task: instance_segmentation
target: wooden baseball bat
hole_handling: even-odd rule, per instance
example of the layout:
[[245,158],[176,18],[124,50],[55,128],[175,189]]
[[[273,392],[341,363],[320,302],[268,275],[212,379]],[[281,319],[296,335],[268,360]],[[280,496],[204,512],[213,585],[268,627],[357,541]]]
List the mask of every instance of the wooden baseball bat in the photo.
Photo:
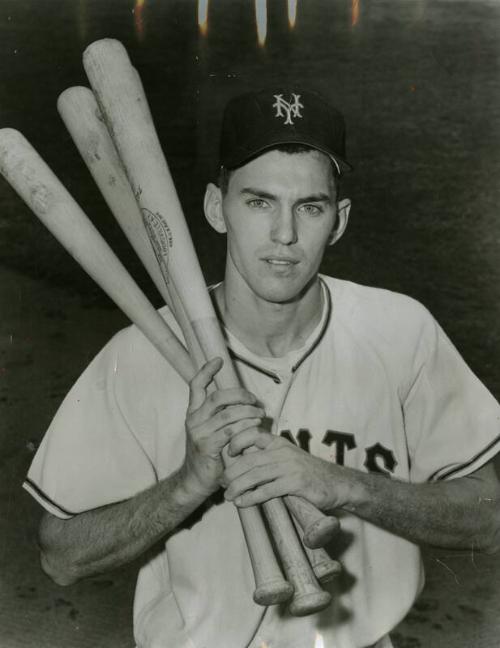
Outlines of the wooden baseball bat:
[[[229,388],[240,384],[227,350],[205,283],[169,170],[158,140],[149,109],[137,72],[132,66],[124,47],[117,41],[106,39],[89,45],[84,54],[84,66],[138,202],[163,275],[168,284],[171,279],[176,287],[197,338],[207,358],[218,356],[223,358],[224,364],[216,379],[219,388]],[[292,614],[307,614],[325,607],[332,600],[329,594],[321,590],[302,549],[291,520],[281,500],[271,500],[263,506],[288,578],[295,588],[295,595],[290,607]],[[257,508],[238,509],[251,554],[253,545],[263,541],[257,537],[252,519],[257,512]],[[270,553],[268,560],[274,559]]]
[[32,210],[70,254],[147,337],[178,371],[185,380],[189,380],[194,373],[189,355],[174,333],[145,296],[89,219],[48,166],[21,133],[13,129],[5,128],[0,130],[0,172]]
[[[59,112],[72,138],[101,192],[108,206],[144,265],[159,291],[167,302],[172,300],[171,293],[175,294],[171,308],[177,313],[182,309],[183,320],[181,327],[186,336],[186,327],[188,335],[193,333],[172,282],[167,290],[150,242],[143,225],[140,212],[127,178],[92,91],[85,87],[74,87],[66,90],[60,95],[57,104]],[[321,583],[339,571],[339,565],[322,549],[308,550],[307,554],[316,576]],[[202,350],[196,343],[195,335],[191,335],[194,345],[190,345],[190,354],[194,362],[193,371],[201,366],[205,360]]]
[[[10,129],[2,129],[0,133],[0,171],[21,197],[74,258],[138,327],[183,378],[189,380],[195,372],[190,359],[172,331],[143,294],[103,240],[100,234],[47,166],[21,134]],[[325,556],[318,554],[314,559],[314,566],[318,565],[318,578],[323,578],[326,563]],[[146,240],[149,251],[152,246]],[[137,206],[134,199],[134,207],[137,212]]]
[[[162,276],[150,242],[142,222],[140,212],[125,172],[108,131],[94,95],[90,89],[85,87],[74,87],[66,90],[59,96],[57,104],[59,112],[74,142],[100,190],[108,206],[145,267],[158,290],[177,318],[184,334],[191,358],[195,359],[195,365],[198,369],[206,360],[202,350],[198,343],[172,281],[167,285]],[[286,502],[295,517],[299,522],[304,534],[304,543],[311,548],[321,547],[331,541],[339,526],[336,518],[325,515],[304,499],[292,496],[286,498]]]
[[[288,599],[293,592],[293,588],[283,577],[274,556],[260,513],[256,508],[240,513],[240,517],[244,517],[247,521],[243,528],[247,542],[250,546],[250,556],[254,572],[256,583],[254,598],[258,603],[265,605],[272,605]],[[164,282],[167,286],[169,295],[176,294],[175,285],[171,280]],[[155,213],[150,213],[149,222],[152,228],[156,228]],[[171,233],[167,231],[166,236],[159,244],[168,246],[168,239]],[[178,300],[177,312],[185,313],[182,302]],[[131,73],[134,77],[136,83],[140,82],[135,70],[131,69]],[[144,248],[141,243],[141,254],[146,256]],[[127,225],[127,231],[133,235],[133,231]],[[203,357],[208,358],[204,350]],[[140,219],[140,223],[144,215],[143,213]],[[196,292],[193,298],[197,297]],[[189,329],[193,330],[190,325]]]
[[[207,358],[217,355],[226,360],[216,379],[220,388],[225,388],[240,384],[232,366],[212,304],[208,295],[201,271],[166,162],[160,147],[144,93],[137,73],[131,65],[123,46],[116,41],[105,40],[92,44],[84,53],[84,64],[107,124],[111,132],[143,215],[163,275],[167,284],[172,280],[178,291],[194,330]],[[306,614],[326,606],[331,596],[319,588],[293,529],[293,525],[280,500],[265,503],[264,508],[289,579],[297,590],[290,610],[295,614]],[[250,527],[249,542],[254,542],[253,533]],[[245,517],[248,509],[240,509],[240,515]],[[168,222],[164,215],[168,212]]]
[[[94,226],[48,166],[24,137],[14,129],[0,129],[0,172],[27,204],[71,255],[108,295],[138,327],[187,382],[193,377],[194,371],[192,360],[171,329],[146,298]],[[292,586],[284,580],[278,565],[268,565],[266,560],[268,549],[257,545],[251,558],[259,585],[255,594],[256,599],[263,604],[269,605],[288,600],[293,592]],[[263,521],[259,516],[253,522],[261,537],[267,540],[267,534]]]

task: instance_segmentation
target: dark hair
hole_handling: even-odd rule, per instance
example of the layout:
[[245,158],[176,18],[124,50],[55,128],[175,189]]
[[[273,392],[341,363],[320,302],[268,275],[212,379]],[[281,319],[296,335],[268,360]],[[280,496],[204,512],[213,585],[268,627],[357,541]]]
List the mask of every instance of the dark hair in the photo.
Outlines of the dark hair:
[[[268,149],[265,151],[275,150],[289,154],[298,154],[307,152],[317,150],[310,146],[296,143],[285,143]],[[231,175],[238,167],[234,169],[229,169],[223,166],[220,166],[217,183],[221,191],[223,196],[227,193]],[[337,198],[338,198],[340,189],[340,177],[337,169],[333,161],[331,161],[331,170]]]

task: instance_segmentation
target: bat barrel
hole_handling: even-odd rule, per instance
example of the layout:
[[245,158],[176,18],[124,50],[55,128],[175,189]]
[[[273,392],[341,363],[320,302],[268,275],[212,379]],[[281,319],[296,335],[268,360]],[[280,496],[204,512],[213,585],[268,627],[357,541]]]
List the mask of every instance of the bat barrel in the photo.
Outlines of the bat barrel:
[[190,354],[198,368],[204,363],[204,357],[190,326],[178,295],[172,283],[168,286],[164,280],[142,221],[141,213],[121,162],[92,91],[86,87],[73,87],[66,90],[59,96],[57,104],[59,113],[109,208],[127,238],[149,274],[159,292],[175,316],[182,329]]
[[47,165],[21,133],[13,129],[0,129],[0,172],[31,209],[71,255],[121,309],[145,334],[187,381],[193,376],[192,363],[186,351],[173,332],[147,299],[86,215]]

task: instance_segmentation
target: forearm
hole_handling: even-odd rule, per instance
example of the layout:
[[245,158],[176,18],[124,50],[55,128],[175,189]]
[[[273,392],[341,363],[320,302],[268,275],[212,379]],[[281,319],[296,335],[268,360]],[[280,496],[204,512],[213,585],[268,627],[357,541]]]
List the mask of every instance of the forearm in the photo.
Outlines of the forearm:
[[[486,464],[471,475],[453,480],[419,484],[404,482],[391,478],[341,466],[309,454],[282,438],[254,431],[231,440],[230,449],[233,455],[238,457],[224,473],[226,499],[242,507],[257,505],[270,499],[290,494],[303,497],[325,512],[345,511],[416,543],[460,549],[475,549],[490,553],[500,550],[500,487],[493,463]],[[246,448],[253,446],[259,448],[260,452],[242,453]]]
[[131,561],[146,551],[159,540],[171,532],[206,499],[208,494],[193,486],[187,479],[183,470],[179,470],[149,489],[128,500],[79,514],[68,520],[61,520],[49,515],[45,516],[40,527],[39,539],[42,567],[58,584],[67,585],[87,576],[110,570]]
[[459,549],[475,549],[491,553],[497,550],[500,504],[496,490],[488,487],[482,480],[472,477],[434,483],[413,484],[386,478],[382,476],[345,469],[352,486],[351,494],[342,508],[393,533],[416,543]]
[[42,567],[59,584],[70,584],[86,576],[112,569],[133,560],[174,530],[220,486],[223,467],[221,453],[232,434],[251,428],[261,423],[264,412],[256,403],[256,396],[242,389],[217,390],[208,394],[209,386],[222,365],[221,358],[215,358],[203,366],[190,383],[190,398],[186,418],[186,452],[183,464],[179,470],[149,489],[128,500],[79,514],[68,520],[62,520],[47,513],[41,522],[39,538]]

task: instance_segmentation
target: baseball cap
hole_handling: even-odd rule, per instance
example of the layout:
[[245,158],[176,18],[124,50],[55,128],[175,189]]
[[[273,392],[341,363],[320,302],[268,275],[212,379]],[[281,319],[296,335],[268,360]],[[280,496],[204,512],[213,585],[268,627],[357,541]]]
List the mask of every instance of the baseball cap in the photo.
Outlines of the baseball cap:
[[228,102],[223,115],[220,144],[220,165],[229,169],[233,169],[271,148],[284,144],[293,143],[309,146],[326,154],[331,158],[337,168],[339,175],[353,169],[345,159],[345,123],[342,114],[325,100],[319,93],[292,88],[286,89],[263,90],[256,92],[249,92],[235,97]]

